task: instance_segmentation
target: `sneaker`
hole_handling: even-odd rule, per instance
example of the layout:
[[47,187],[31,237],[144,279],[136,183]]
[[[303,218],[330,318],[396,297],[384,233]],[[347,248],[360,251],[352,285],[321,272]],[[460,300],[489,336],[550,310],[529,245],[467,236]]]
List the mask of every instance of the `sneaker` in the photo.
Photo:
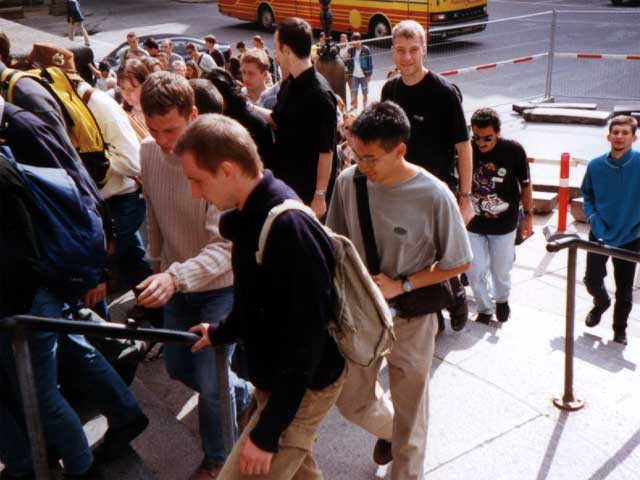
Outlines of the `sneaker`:
[[386,440],[379,438],[376,443],[374,447],[373,455],[373,459],[376,464],[381,466],[386,465],[392,461],[392,443]]
[[454,307],[450,308],[449,313],[451,324],[451,328],[455,331],[459,331],[463,330],[466,325],[468,318],[469,313],[468,308],[466,301],[457,304],[454,309]]
[[608,309],[610,305],[610,300],[607,304],[599,306],[597,305],[592,308],[587,315],[585,319],[585,325],[588,327],[594,327],[598,325],[604,312]]
[[130,442],[143,432],[147,428],[149,421],[147,417],[142,412],[127,424],[117,428],[109,428],[105,434],[103,441],[94,451],[94,458],[99,462],[108,462],[120,456],[129,446]]
[[469,285],[469,281],[467,276],[466,273],[462,273],[460,276],[460,280],[461,284],[465,287],[468,287]]
[[492,318],[492,314],[480,313],[478,313],[475,319],[475,322],[484,324],[488,324],[487,325],[491,322]]
[[510,314],[510,308],[508,302],[504,302],[500,303],[496,302],[496,317],[499,322],[503,323],[509,320]]
[[245,406],[242,410],[237,416],[237,423],[238,437],[239,437],[249,422],[251,418],[257,409],[257,401],[253,393]]
[[613,341],[620,344],[625,345],[629,344],[628,343],[627,338],[625,331],[620,333],[614,333],[614,336]]
[[217,464],[205,458],[201,463],[197,469],[192,475],[189,480],[213,480],[217,478],[223,468],[223,464]]

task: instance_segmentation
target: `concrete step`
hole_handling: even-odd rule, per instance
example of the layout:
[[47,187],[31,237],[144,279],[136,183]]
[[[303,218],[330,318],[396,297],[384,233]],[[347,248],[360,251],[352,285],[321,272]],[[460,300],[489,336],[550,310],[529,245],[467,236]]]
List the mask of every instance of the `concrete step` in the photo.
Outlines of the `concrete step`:
[[558,203],[558,194],[554,192],[534,191],[533,194],[534,209],[536,213],[540,214],[549,213],[553,211],[556,207]]
[[573,217],[577,222],[586,223],[586,220],[583,208],[584,202],[582,197],[578,197],[580,198],[575,198],[571,200],[570,207],[570,212]]
[[618,105],[614,106],[613,111],[613,115],[628,115],[639,114],[640,110],[640,104],[634,104],[632,105]]
[[611,116],[611,112],[606,111],[570,109],[541,107],[526,111],[522,114],[525,120],[533,122],[558,123],[573,124],[596,125],[606,125]]
[[543,107],[543,108],[562,109],[589,110],[596,110],[598,104],[592,103],[558,103],[536,102],[520,102],[512,105],[513,111],[522,114],[527,110]]
[[0,8],[0,17],[10,20],[16,20],[24,18],[24,8],[21,6],[17,6],[15,7],[4,7]]

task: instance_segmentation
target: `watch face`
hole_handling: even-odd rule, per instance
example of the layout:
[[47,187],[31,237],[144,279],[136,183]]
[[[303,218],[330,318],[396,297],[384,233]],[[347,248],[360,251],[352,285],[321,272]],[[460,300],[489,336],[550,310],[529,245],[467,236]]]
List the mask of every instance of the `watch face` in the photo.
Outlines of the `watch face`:
[[409,281],[407,279],[402,285],[403,290],[407,293],[411,292],[412,288],[412,287]]

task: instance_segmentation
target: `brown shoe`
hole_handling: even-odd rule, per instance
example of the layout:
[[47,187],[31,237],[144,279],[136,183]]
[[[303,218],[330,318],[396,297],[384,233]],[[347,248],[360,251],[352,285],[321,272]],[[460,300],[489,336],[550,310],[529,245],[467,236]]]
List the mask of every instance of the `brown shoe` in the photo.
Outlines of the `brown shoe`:
[[254,395],[252,394],[249,400],[241,412],[238,413],[237,418],[237,422],[238,438],[242,433],[244,429],[245,429],[251,418],[257,409],[257,401]]
[[373,455],[373,459],[375,463],[382,466],[386,465],[392,461],[392,443],[386,440],[379,438],[376,443],[374,448]]
[[223,467],[223,465],[213,463],[205,458],[201,463],[197,470],[193,474],[190,478],[190,480],[213,480],[217,478]]

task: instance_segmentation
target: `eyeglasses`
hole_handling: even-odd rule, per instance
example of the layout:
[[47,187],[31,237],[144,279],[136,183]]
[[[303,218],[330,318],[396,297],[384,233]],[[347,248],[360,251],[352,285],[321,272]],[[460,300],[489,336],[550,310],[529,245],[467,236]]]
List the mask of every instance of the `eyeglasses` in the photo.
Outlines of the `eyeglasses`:
[[494,137],[494,135],[490,135],[482,136],[474,135],[471,137],[472,141],[477,142],[481,141],[487,143],[492,141]]

